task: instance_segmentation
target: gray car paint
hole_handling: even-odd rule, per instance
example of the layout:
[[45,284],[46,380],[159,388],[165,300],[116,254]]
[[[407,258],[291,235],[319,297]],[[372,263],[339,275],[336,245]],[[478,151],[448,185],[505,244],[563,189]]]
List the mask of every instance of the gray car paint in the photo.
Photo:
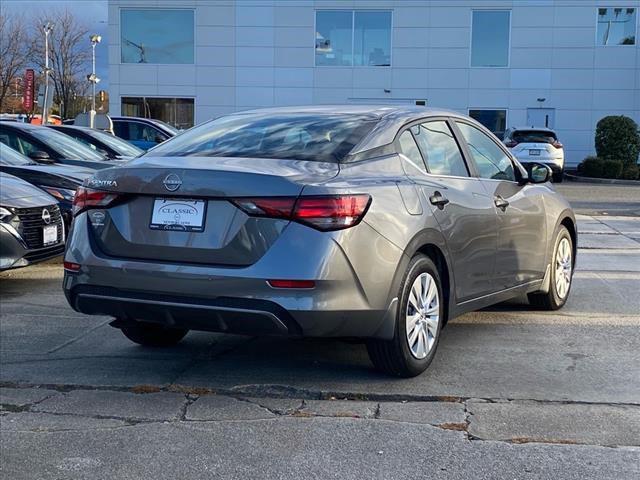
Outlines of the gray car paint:
[[[77,216],[65,258],[82,266],[79,273],[65,274],[64,290],[74,309],[88,311],[78,302],[77,287],[110,287],[136,294],[150,293],[200,299],[232,298],[270,301],[287,311],[301,328],[302,335],[392,338],[398,292],[407,263],[419,251],[435,252],[442,257],[443,273],[450,287],[446,293],[449,318],[523,293],[545,289],[554,236],[561,221],[571,228],[576,223],[568,203],[549,185],[520,185],[515,182],[485,182],[473,177],[463,179],[407,172],[400,154],[387,154],[358,162],[337,164],[284,160],[188,157],[156,158],[151,152],[121,167],[100,171],[87,185],[130,194],[135,198],[103,212],[112,226],[96,226],[87,212]],[[335,232],[321,232],[295,222],[247,217],[223,197],[303,195],[322,195],[339,193],[368,193],[373,199],[363,221],[355,227]],[[150,199],[142,196],[170,197],[161,181],[172,172],[184,181],[179,196],[209,199],[208,229],[217,218],[221,226],[202,235],[168,231],[156,236],[147,228],[150,218]],[[451,112],[421,108],[361,106],[319,106],[270,109],[279,112],[376,113],[380,118],[379,124],[351,153],[392,144],[401,127],[417,120],[439,117],[466,119],[491,136],[485,128],[466,117]],[[268,287],[266,279],[315,279],[314,290],[281,290]],[[428,197],[438,190],[446,193],[451,202],[440,210],[429,203]],[[492,196],[498,193],[512,202],[505,215],[496,211]],[[211,328],[200,329],[225,330],[212,320]],[[92,294],[91,301],[97,305],[101,294]]]

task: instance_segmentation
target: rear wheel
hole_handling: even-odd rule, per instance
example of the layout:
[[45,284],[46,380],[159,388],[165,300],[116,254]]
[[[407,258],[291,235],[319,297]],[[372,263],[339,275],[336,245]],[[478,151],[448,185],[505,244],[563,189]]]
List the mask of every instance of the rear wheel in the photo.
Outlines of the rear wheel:
[[393,340],[370,340],[366,345],[372,362],[377,369],[394,376],[409,377],[418,375],[427,369],[435,355],[444,318],[444,298],[439,273],[433,262],[427,257],[421,255],[413,258],[404,277],[399,296],[400,301],[397,313],[395,331]]
[[171,328],[151,323],[141,322],[121,327],[121,331],[127,338],[135,343],[145,346],[156,347],[166,347],[173,346],[179,343],[188,332],[188,330]]
[[528,295],[530,304],[538,308],[546,310],[558,310],[566,303],[571,287],[573,271],[573,244],[572,239],[566,227],[561,226],[555,239],[550,276],[551,274],[549,290],[547,293],[532,293]]

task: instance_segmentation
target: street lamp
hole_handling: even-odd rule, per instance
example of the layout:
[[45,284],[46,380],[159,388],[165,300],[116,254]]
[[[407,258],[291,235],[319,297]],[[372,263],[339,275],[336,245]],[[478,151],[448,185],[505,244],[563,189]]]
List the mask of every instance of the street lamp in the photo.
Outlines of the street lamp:
[[92,85],[92,106],[91,111],[89,117],[89,124],[90,128],[94,128],[94,121],[96,113],[95,94],[96,96],[96,84],[99,83],[100,79],[96,74],[95,48],[101,41],[101,36],[96,34],[90,35],[90,40],[92,47],[92,73],[89,75],[87,75],[87,79]]
[[45,77],[45,83],[43,103],[42,112],[42,124],[48,124],[48,113],[49,91],[49,77],[51,70],[49,67],[49,47],[48,38],[54,26],[49,22],[42,26],[45,36],[45,67],[44,71]]

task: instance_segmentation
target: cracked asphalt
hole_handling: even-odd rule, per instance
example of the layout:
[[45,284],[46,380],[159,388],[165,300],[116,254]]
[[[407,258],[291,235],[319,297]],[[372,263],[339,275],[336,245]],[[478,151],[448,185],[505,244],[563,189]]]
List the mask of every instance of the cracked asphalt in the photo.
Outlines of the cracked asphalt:
[[579,245],[578,266],[571,296],[565,308],[553,313],[533,311],[522,300],[469,314],[452,321],[443,333],[437,357],[427,373],[413,379],[393,379],[374,372],[362,345],[335,340],[256,338],[192,332],[175,348],[160,351],[132,345],[104,317],[86,317],[70,310],[60,290],[61,266],[54,262],[0,275],[0,477],[9,479],[54,478],[155,478],[381,478],[514,478],[623,479],[640,477],[640,217],[621,216],[622,209],[579,207]]

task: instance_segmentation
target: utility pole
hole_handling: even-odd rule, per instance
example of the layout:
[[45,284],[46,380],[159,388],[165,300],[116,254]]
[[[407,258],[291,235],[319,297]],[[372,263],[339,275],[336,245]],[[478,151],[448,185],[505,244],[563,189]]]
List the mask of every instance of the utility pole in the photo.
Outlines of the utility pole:
[[52,24],[48,21],[43,27],[45,38],[45,85],[43,102],[42,111],[42,123],[43,125],[48,123],[48,113],[49,91],[49,77],[51,69],[49,67],[49,49],[48,38],[53,28]]
[[87,80],[92,84],[92,104],[91,110],[89,114],[89,124],[90,128],[94,128],[95,123],[96,107],[95,97],[96,95],[96,85],[100,80],[96,74],[96,62],[95,51],[96,47],[101,41],[101,36],[96,34],[90,35],[90,39],[92,47],[92,73],[87,76]]

